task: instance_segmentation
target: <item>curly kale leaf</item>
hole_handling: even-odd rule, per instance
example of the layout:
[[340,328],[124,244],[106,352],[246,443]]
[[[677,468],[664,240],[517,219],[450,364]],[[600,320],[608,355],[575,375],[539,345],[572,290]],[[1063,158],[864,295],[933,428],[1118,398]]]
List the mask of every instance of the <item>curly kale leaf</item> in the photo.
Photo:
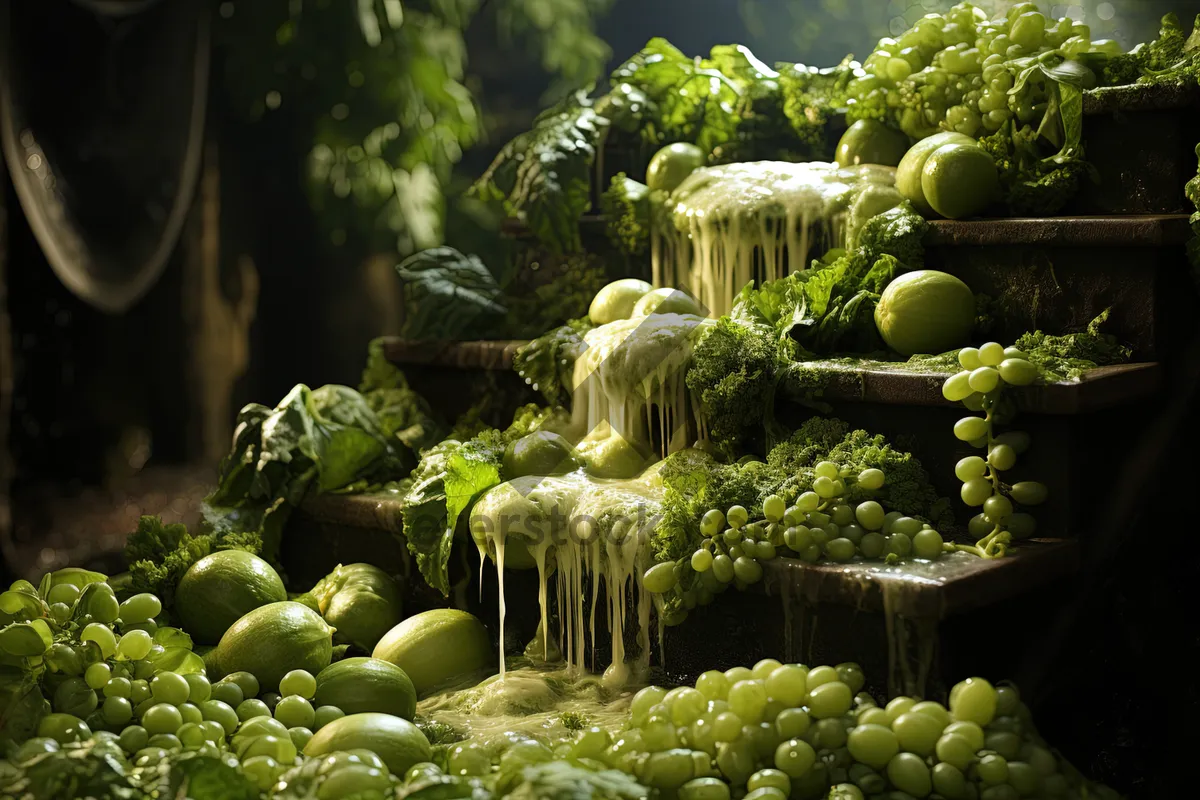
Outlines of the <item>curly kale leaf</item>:
[[541,114],[535,121],[533,129],[516,137],[505,146],[471,191],[481,199],[500,202],[508,216],[523,221],[538,241],[555,253],[573,253],[582,250],[578,221],[591,205],[590,182],[593,161],[609,122],[595,111],[584,96],[578,95]]
[[593,327],[589,319],[585,317],[574,320],[531,341],[520,349],[514,357],[513,368],[525,382],[541,393],[550,405],[569,407],[571,400],[571,378],[575,361],[587,346],[583,335]]
[[1014,131],[1011,120],[994,133],[977,141],[992,157],[997,167],[1002,201],[1013,216],[1051,216],[1061,211],[1078,193],[1081,179],[1091,176],[1092,168],[1082,160],[1082,147],[1076,147],[1076,157],[1057,160],[1044,158],[1031,129]]
[[625,256],[635,257],[644,255],[649,248],[651,226],[650,189],[645,185],[629,178],[622,172],[614,176],[609,187],[601,197],[601,208],[607,222],[607,233],[614,247]]
[[865,222],[859,232],[856,243],[871,261],[885,255],[890,255],[911,269],[918,269],[924,264],[924,248],[923,241],[929,229],[929,223],[914,210],[908,201],[874,216]]
[[700,402],[710,439],[719,452],[731,456],[763,429],[765,413],[775,389],[780,360],[774,331],[766,325],[723,317],[704,333],[696,344],[686,376],[686,384]]
[[1125,363],[1132,357],[1132,350],[1119,342],[1115,336],[1102,333],[1100,329],[1109,317],[1109,310],[1105,310],[1088,324],[1084,331],[1058,335],[1047,334],[1039,330],[1022,335],[1013,345],[1027,354],[1027,359],[1036,366],[1042,379],[1048,381],[1075,381],[1087,370],[1102,366]]

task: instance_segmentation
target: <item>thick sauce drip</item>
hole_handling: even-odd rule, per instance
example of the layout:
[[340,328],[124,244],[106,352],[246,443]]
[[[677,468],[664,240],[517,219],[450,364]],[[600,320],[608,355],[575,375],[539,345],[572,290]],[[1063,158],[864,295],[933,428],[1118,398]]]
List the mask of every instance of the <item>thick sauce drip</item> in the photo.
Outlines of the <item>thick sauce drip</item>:
[[728,314],[740,289],[751,282],[774,280],[808,266],[809,252],[819,234],[829,247],[845,246],[845,221],[856,197],[870,186],[894,185],[894,169],[870,164],[845,168],[829,163],[748,162],[698,169],[687,178],[670,197],[666,210],[670,224],[653,226],[651,251],[653,284],[657,287],[683,288],[694,295],[713,317]]

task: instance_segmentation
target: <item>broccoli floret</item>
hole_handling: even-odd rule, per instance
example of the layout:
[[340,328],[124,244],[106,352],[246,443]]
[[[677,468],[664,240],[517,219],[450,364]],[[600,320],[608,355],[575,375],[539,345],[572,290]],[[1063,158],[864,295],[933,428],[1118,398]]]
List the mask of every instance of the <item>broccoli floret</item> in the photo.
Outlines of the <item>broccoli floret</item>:
[[810,158],[832,160],[834,144],[829,141],[828,126],[830,115],[848,104],[848,85],[853,80],[856,64],[848,55],[839,66],[820,70],[800,64],[779,65],[779,85],[783,100],[783,111],[802,147]]
[[601,197],[601,207],[606,218],[609,239],[619,252],[631,257],[641,256],[648,250],[650,238],[650,190],[646,185],[631,179],[623,171],[614,176],[610,186]]
[[882,435],[873,435],[863,430],[854,430],[828,452],[827,459],[843,466],[849,466],[854,473],[870,468],[880,469],[885,474],[885,483],[882,489],[870,493],[852,486],[846,498],[854,503],[874,498],[889,510],[899,511],[907,515],[928,520],[936,527],[944,528],[953,524],[950,500],[939,496],[921,462],[909,452],[893,448]]
[[731,456],[763,426],[763,413],[775,389],[779,361],[774,331],[769,326],[723,317],[702,336],[695,348],[686,378],[687,387],[699,398],[712,443],[718,451]]
[[1172,12],[1162,18],[1158,39],[1148,43],[1140,44],[1128,53],[1107,58],[1101,72],[1101,79],[1106,86],[1123,85],[1148,81],[1155,82],[1181,80],[1197,80],[1200,76],[1200,16],[1196,18],[1191,36],[1187,36],[1184,28],[1176,14]]
[[588,715],[581,712],[570,711],[562,714],[560,718],[560,722],[564,728],[570,731],[578,731],[583,730],[591,725],[591,721]]
[[1025,130],[1014,132],[1010,122],[994,133],[977,141],[992,156],[996,165],[1004,204],[1013,216],[1051,216],[1059,212],[1078,192],[1081,178],[1090,175],[1091,167],[1078,157],[1065,159],[1058,163],[1040,157],[1031,140],[1032,133]]

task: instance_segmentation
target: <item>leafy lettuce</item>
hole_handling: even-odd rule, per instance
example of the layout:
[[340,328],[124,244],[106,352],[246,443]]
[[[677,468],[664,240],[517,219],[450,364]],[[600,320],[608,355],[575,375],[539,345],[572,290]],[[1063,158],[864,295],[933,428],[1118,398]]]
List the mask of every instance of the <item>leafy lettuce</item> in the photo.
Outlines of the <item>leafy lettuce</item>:
[[450,247],[442,246],[418,252],[399,264],[397,271],[405,289],[405,317],[401,334],[404,338],[417,341],[432,340],[452,341],[485,338],[504,318],[506,310],[500,302],[501,289],[490,271],[476,255],[465,255]]

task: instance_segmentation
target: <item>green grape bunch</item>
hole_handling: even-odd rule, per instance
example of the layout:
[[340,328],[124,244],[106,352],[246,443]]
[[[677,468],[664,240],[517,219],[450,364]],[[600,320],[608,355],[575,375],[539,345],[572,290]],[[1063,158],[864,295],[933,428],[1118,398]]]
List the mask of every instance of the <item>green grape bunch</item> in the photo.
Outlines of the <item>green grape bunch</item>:
[[978,348],[968,347],[959,351],[958,360],[963,370],[948,378],[943,386],[943,396],[952,402],[961,402],[969,409],[983,415],[962,417],[954,426],[954,437],[986,452],[985,456],[967,456],[956,463],[955,475],[963,484],[959,495],[965,504],[982,511],[970,520],[968,530],[977,541],[972,545],[954,545],[958,549],[987,558],[1004,557],[1012,540],[1031,537],[1036,529],[1036,521],[1029,513],[1016,510],[1017,506],[1037,506],[1046,500],[1046,485],[1036,481],[1021,481],[1010,485],[1002,482],[1002,473],[1011,469],[1030,444],[1030,437],[1023,430],[997,434],[995,429],[998,404],[1006,386],[1028,386],[1038,379],[1038,370],[1025,353],[1014,347],[1005,348],[997,342],[988,342]]

